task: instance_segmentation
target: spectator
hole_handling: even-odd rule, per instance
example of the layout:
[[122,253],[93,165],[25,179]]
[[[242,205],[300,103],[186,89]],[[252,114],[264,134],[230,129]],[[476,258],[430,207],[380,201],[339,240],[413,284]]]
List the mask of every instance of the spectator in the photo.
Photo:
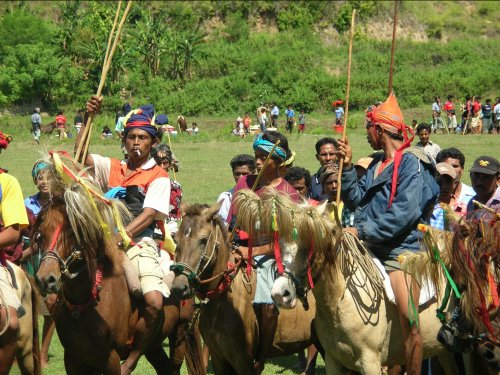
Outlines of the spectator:
[[420,123],[417,127],[416,132],[419,138],[419,142],[417,142],[416,147],[423,148],[426,153],[431,156],[433,160],[434,160],[441,149],[439,145],[430,141],[431,126],[425,123]]
[[249,129],[251,125],[251,119],[248,112],[246,112],[244,117],[243,120],[243,124],[245,129],[245,133],[247,134],[249,133]]
[[342,126],[343,125],[344,115],[344,110],[342,106],[343,105],[343,101],[342,100],[338,100],[333,103],[335,108],[334,110],[335,112],[336,120],[335,124],[338,126]]
[[460,203],[453,199],[453,193],[459,183],[456,172],[452,165],[447,163],[441,162],[436,165],[436,180],[440,188],[440,192],[438,198],[438,203],[435,205],[429,222],[431,227],[441,230],[450,230],[447,224],[447,220],[445,218],[446,213],[441,204],[442,203],[449,205],[454,211],[465,212],[466,207],[461,207],[458,211],[456,205]]
[[450,164],[455,170],[458,183],[456,186],[451,199],[450,204],[456,207],[455,211],[462,216],[466,215],[467,206],[472,197],[475,195],[474,189],[470,186],[460,181],[463,174],[465,162],[465,156],[461,151],[455,148],[447,148],[449,149],[444,149],[439,152],[436,158],[436,162],[440,163],[444,162]]
[[444,125],[441,116],[441,105],[440,98],[435,96],[435,100],[432,106],[432,114],[433,122],[432,129],[435,135],[436,133],[438,128],[442,129],[442,130],[444,134]]
[[295,123],[295,114],[292,106],[290,104],[285,112],[286,116],[286,130],[291,134],[293,130]]
[[[231,159],[230,164],[232,171],[233,176],[235,183],[238,183],[239,179],[243,176],[254,174],[256,169],[255,160],[254,156],[246,154],[240,154]],[[221,204],[221,206],[219,210],[219,214],[226,223],[231,204],[234,187],[229,190],[220,194],[217,200],[217,202]]]
[[65,139],[67,136],[66,130],[66,126],[67,120],[62,110],[60,110],[57,115],[55,120],[56,122],[56,127],[58,134],[59,139]]
[[310,192],[311,192],[311,198],[318,201],[322,201],[328,198],[328,197],[323,191],[320,179],[321,175],[323,171],[323,167],[331,163],[336,161],[337,142],[335,139],[326,137],[328,138],[323,138],[317,141],[315,145],[316,155],[315,155],[320,164],[319,170],[312,176]]
[[413,121],[412,119],[412,124],[411,126],[413,130],[416,130],[417,125],[418,127],[418,122],[415,118]]
[[301,196],[303,200],[315,205],[318,203],[317,201],[310,199],[310,194],[311,176],[309,171],[304,168],[300,167],[290,167],[287,171],[284,177],[286,181],[292,185],[297,191]]
[[125,118],[129,113],[132,109],[130,104],[129,103],[125,103],[122,107],[122,111],[117,112],[117,120],[115,124],[115,131],[119,138],[121,139],[123,136],[124,129],[125,123]]
[[34,109],[34,112],[31,117],[32,128],[33,138],[34,141],[33,144],[36,142],[38,145],[40,142],[41,130],[42,120],[40,114],[40,107],[39,109],[38,107]]
[[443,108],[447,115],[448,119],[448,123],[447,125],[449,129],[453,129],[453,131],[457,131],[457,125],[456,114],[453,102],[453,95],[448,95],[448,99]]
[[278,123],[279,109],[275,103],[273,103],[271,111],[271,122],[272,126],[276,128],[278,127]]
[[473,202],[474,200],[489,208],[493,209],[496,213],[500,213],[500,163],[494,157],[486,156],[481,156],[475,160],[470,171],[471,182],[476,194],[469,202],[467,208],[467,213],[468,217],[477,217],[473,212],[478,209]]
[[472,103],[470,97],[471,96],[466,96],[465,99],[465,104],[461,106],[462,110],[462,114],[461,125],[460,129],[457,128],[457,132],[460,133],[463,131],[465,133],[469,131],[470,131],[469,126],[470,121],[472,116]]
[[101,133],[101,139],[104,139],[113,137],[112,131],[110,129],[107,125],[105,125]]
[[192,125],[192,127],[187,129],[187,131],[189,135],[197,135],[199,131],[199,130],[198,126],[196,122],[193,122]]
[[78,134],[79,133],[83,123],[84,119],[84,111],[81,109],[79,109],[74,119],[74,123],[76,130],[76,134]]
[[354,165],[355,170],[356,168],[357,177],[358,181],[365,175],[369,166],[373,160],[373,157],[362,157],[364,158],[360,158]]
[[266,109],[265,107],[261,107],[260,109],[259,124],[261,132],[266,132],[268,123],[268,119],[266,113]]
[[496,100],[495,105],[493,110],[494,116],[494,133],[496,130],[496,134],[500,134],[500,98],[496,98]]
[[482,128],[487,130],[488,134],[492,134],[493,130],[492,110],[491,103],[491,99],[486,99],[485,104],[481,106],[483,107],[481,108],[482,114]]
[[482,131],[481,107],[480,99],[482,99],[480,97],[476,97],[472,105],[472,110],[471,127],[473,134],[480,134]]
[[305,117],[304,110],[302,110],[300,111],[299,120],[298,129],[298,133],[300,133],[304,134],[305,126]]

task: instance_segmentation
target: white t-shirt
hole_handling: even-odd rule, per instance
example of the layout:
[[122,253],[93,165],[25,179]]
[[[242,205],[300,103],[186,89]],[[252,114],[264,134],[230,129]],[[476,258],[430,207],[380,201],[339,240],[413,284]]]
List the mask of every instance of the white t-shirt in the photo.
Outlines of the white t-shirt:
[[218,213],[221,217],[225,223],[227,219],[231,205],[232,199],[232,190],[229,191],[227,191],[220,194],[217,200],[217,203],[222,202],[221,206]]
[[500,103],[499,103],[495,105],[494,108],[493,112],[494,112],[496,120],[499,121],[500,121]]

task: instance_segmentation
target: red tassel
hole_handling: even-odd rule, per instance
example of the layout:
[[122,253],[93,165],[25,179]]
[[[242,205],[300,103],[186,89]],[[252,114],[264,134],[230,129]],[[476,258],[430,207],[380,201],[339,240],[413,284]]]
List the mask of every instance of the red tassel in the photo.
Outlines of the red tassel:
[[312,254],[313,256],[314,241],[312,238],[311,240],[308,255],[308,259],[307,272],[308,280],[310,288],[312,289],[314,288],[314,284],[312,276],[311,264]]
[[275,230],[274,235],[274,242],[273,247],[278,271],[279,275],[284,273],[284,269],[282,259],[281,251],[279,243],[279,232]]
[[486,265],[487,269],[487,275],[491,294],[494,306],[494,307],[498,307],[500,306],[498,294],[497,287],[493,278],[490,272],[489,271],[489,264]]
[[249,236],[248,239],[248,256],[246,270],[247,275],[249,278],[251,274],[252,256],[252,240]]

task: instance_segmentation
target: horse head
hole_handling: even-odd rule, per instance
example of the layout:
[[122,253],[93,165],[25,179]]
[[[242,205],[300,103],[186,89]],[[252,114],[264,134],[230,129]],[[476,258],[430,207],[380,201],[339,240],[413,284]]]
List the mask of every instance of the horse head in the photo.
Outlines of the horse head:
[[70,275],[78,271],[77,268],[81,267],[83,258],[77,248],[73,237],[70,233],[71,229],[65,209],[65,205],[63,199],[59,198],[53,198],[51,202],[44,208],[38,217],[34,229],[32,242],[38,251],[42,252],[42,260],[35,277],[38,285],[42,294],[57,293],[60,291],[61,279],[64,274]]
[[[225,268],[229,254],[228,235],[225,225],[217,214],[220,206],[219,204],[209,207],[205,205],[196,204],[182,207],[183,216],[182,221],[175,238],[177,243],[175,262],[170,268],[175,274],[171,292],[184,299],[191,298],[193,290],[202,293],[208,292],[213,283],[219,282],[219,278],[213,275],[220,268]],[[227,252],[227,258],[220,254],[223,250]]]

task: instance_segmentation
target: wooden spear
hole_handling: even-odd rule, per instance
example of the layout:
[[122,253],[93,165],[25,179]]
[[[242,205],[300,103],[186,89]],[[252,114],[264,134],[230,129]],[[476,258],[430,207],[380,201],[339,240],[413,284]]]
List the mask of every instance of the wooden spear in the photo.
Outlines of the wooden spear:
[[397,24],[398,4],[398,0],[395,0],[394,5],[393,29],[392,41],[391,52],[391,60],[390,65],[389,80],[388,95],[392,94],[393,88],[393,81],[394,59],[395,52],[396,34]]
[[[129,0],[122,17],[112,44],[108,42],[108,46],[112,49],[106,51],[104,63],[100,80],[96,96],[100,97],[105,83],[108,72],[110,68],[112,59],[117,47],[121,32],[126,19],[132,4],[132,0]],[[92,112],[88,119],[78,146],[75,156],[76,161],[84,164],[87,156],[94,120],[97,113]],[[120,3],[115,18],[115,23],[117,20],[117,16],[121,6]],[[114,23],[112,30],[113,33],[115,25]],[[111,40],[111,33],[109,41]]]
[[[352,49],[354,32],[355,24],[355,17],[356,11],[354,8],[352,12],[350,35],[349,47],[348,64],[347,83],[346,92],[346,99],[344,123],[342,137],[342,142],[346,142],[346,132],[348,124],[349,108],[350,84],[351,76],[352,54]],[[338,208],[340,202],[341,184],[341,180],[344,161],[342,157],[339,162],[339,168],[337,184],[336,207]],[[338,217],[338,212],[339,211],[335,210],[336,214],[336,218],[339,223],[340,221]]]

